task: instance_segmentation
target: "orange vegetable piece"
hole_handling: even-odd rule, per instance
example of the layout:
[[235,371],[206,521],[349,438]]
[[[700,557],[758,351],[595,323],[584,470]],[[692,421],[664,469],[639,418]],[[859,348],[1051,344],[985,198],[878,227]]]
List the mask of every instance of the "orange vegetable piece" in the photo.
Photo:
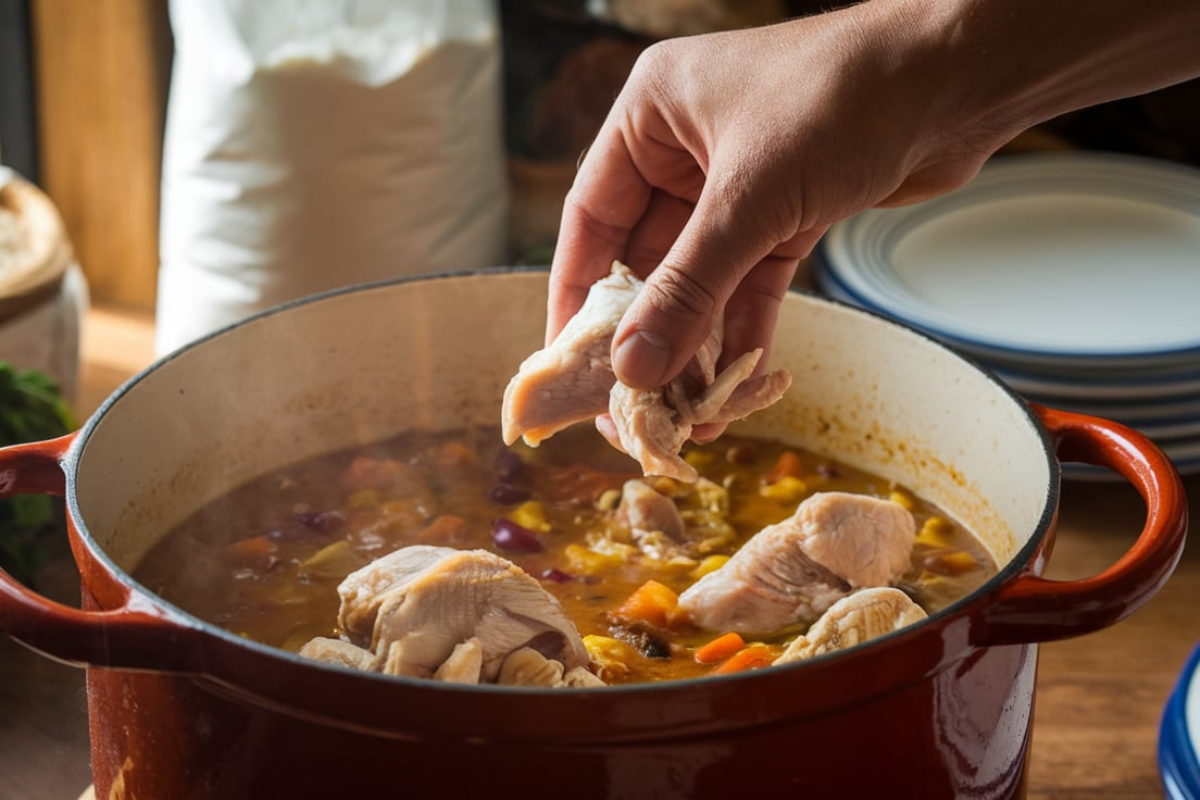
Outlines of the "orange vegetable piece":
[[350,491],[367,490],[383,491],[390,489],[400,481],[403,474],[410,468],[392,458],[377,458],[361,455],[355,457],[341,477],[341,484]]
[[768,484],[775,484],[785,477],[799,478],[803,473],[803,465],[799,454],[792,450],[785,450],[779,457],[768,474],[766,480]]
[[703,664],[717,664],[728,659],[745,647],[745,643],[742,637],[736,632],[729,632],[710,641],[696,650],[694,656],[696,661]]
[[629,620],[640,620],[659,627],[665,627],[670,624],[677,611],[678,595],[670,588],[654,580],[648,580],[630,595],[616,611],[617,615]]
[[962,551],[937,551],[925,557],[923,564],[926,569],[933,573],[945,576],[957,576],[978,568],[978,564],[970,554]]
[[770,650],[766,646],[756,644],[744,648],[725,661],[713,670],[713,674],[728,674],[770,666],[774,660]]
[[462,473],[479,468],[479,457],[467,444],[457,441],[450,441],[442,444],[436,451],[434,461],[439,474],[448,472],[453,473]]
[[465,545],[468,532],[466,519],[456,515],[446,514],[437,517],[416,535],[417,541],[423,544],[427,544],[452,547]]
[[223,555],[235,563],[262,570],[269,568],[275,556],[276,544],[264,536],[260,535],[236,541],[223,548]]

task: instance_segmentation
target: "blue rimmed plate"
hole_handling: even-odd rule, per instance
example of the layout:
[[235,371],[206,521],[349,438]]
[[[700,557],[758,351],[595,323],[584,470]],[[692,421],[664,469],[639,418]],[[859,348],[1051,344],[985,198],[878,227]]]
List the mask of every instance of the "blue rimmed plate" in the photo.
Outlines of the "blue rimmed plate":
[[967,186],[937,198],[908,207],[870,210],[832,227],[817,249],[817,284],[833,295],[902,320],[992,362],[1064,367],[1083,372],[1113,368],[1200,367],[1200,170],[1157,160],[1118,155],[1070,153],[1011,156],[992,160]]

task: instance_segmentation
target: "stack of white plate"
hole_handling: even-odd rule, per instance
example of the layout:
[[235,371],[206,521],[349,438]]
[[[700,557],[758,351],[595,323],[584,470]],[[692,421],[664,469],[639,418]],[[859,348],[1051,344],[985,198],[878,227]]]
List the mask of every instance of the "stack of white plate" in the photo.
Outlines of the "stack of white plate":
[[[1058,408],[1096,415],[1131,425],[1155,440],[1182,472],[1200,471],[1200,170],[1164,161],[1108,154],[1058,153],[994,158],[971,183],[953,192],[910,207],[870,210],[830,228],[817,251],[813,269],[817,286],[830,296],[890,316],[939,338],[988,368],[1027,399]],[[1080,467],[1067,471],[1074,477],[1106,477],[1106,470]]]

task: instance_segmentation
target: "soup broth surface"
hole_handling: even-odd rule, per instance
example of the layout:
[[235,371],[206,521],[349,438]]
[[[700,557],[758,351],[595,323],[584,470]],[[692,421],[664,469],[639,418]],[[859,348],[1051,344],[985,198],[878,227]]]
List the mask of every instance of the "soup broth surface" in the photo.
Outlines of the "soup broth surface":
[[[294,652],[317,636],[338,637],[338,585],[347,575],[383,555],[414,543],[493,551],[514,562],[560,601],[594,655],[601,676],[611,685],[708,675],[721,665],[698,662],[695,652],[721,634],[678,620],[647,620],[629,612],[629,598],[650,580],[678,594],[721,563],[759,530],[793,515],[799,503],[817,491],[843,491],[897,500],[912,511],[919,531],[909,569],[898,585],[930,614],[974,590],[996,572],[994,562],[973,535],[935,507],[893,483],[839,462],[776,442],[727,434],[708,445],[689,444],[684,455],[703,477],[695,486],[663,478],[644,480],[676,502],[688,530],[684,549],[654,539],[637,541],[615,511],[625,481],[643,478],[634,463],[587,426],[576,426],[535,448],[502,445],[497,427],[471,428],[448,433],[407,433],[393,439],[308,460],[240,486],[192,515],[161,541],[135,570],[134,577],[166,600],[204,620],[259,642]],[[756,640],[777,655],[804,627],[758,636]]]

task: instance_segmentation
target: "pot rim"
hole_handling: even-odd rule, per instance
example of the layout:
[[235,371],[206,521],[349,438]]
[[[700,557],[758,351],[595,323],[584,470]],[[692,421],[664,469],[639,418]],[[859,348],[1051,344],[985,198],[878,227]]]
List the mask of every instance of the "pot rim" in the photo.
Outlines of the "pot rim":
[[[299,668],[325,670],[387,685],[442,692],[526,696],[593,694],[596,689],[578,689],[449,684],[417,678],[384,675],[311,659],[270,645],[247,639],[174,605],[135,579],[114,561],[90,533],[79,507],[76,489],[77,466],[91,436],[109,411],[132,389],[168,363],[230,331],[297,308],[339,297],[406,284],[514,274],[549,274],[548,266],[495,267],[407,276],[351,285],[288,301],[222,327],[158,359],[124,382],[85,422],[60,462],[65,478],[65,503],[77,536],[93,558],[124,587],[152,604],[167,620],[221,641],[225,645],[248,649]],[[981,603],[1028,568],[1054,523],[1060,498],[1061,467],[1049,434],[1039,417],[1019,395],[977,361],[920,330],[872,310],[858,307],[794,286],[788,292],[817,302],[837,306],[923,339],[942,350],[949,352],[978,372],[1018,407],[1035,431],[1051,474],[1038,522],[1027,540],[993,576],[973,591],[914,624],[851,647],[772,668],[769,673],[782,677],[798,671],[820,669],[832,660],[863,656],[867,651],[889,649],[899,639],[920,637],[933,633],[977,603]],[[709,686],[762,678],[762,672],[756,671],[603,687],[603,695],[654,693],[668,691],[689,691],[698,685]],[[943,653],[938,669],[977,648],[964,641],[957,651]],[[206,675],[201,664],[197,674]]]

